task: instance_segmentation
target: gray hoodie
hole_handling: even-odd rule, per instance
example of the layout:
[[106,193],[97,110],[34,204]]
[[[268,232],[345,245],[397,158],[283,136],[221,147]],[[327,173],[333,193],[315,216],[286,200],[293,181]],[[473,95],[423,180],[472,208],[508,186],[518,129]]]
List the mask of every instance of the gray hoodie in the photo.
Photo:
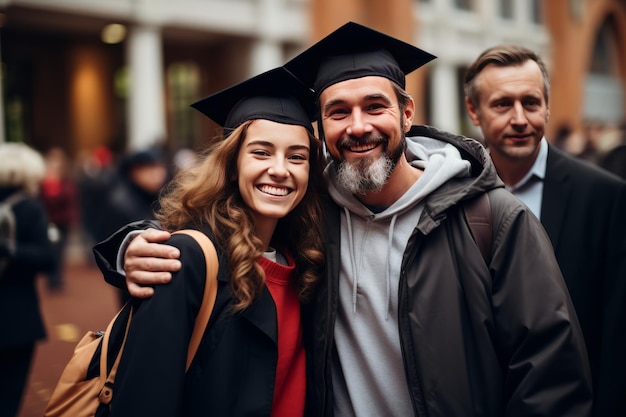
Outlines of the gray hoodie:
[[[404,372],[398,329],[398,288],[401,262],[407,242],[423,210],[423,199],[452,178],[470,176],[470,163],[462,158],[457,148],[443,141],[426,137],[408,137],[406,157],[412,165],[422,170],[422,175],[408,191],[392,205],[381,212],[373,213],[350,193],[335,183],[336,167],[332,162],[326,169],[330,196],[343,210],[341,218],[341,267],[339,289],[339,308],[335,330],[336,352],[334,352],[333,378],[335,395],[335,416],[405,416],[413,413],[405,378],[400,377]],[[351,376],[347,381],[343,376],[343,368]]]

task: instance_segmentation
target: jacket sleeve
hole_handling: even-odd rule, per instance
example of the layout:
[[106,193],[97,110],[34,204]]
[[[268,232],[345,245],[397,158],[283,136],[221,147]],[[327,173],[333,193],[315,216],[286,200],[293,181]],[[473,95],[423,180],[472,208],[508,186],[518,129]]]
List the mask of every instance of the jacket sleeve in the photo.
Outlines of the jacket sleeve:
[[624,324],[626,317],[626,184],[621,183],[613,193],[615,197],[610,212],[610,218],[606,222],[608,229],[604,264],[605,268],[601,302],[602,314],[601,340],[599,344],[601,348],[599,355],[599,372],[596,390],[597,398],[595,405],[595,415],[602,416],[626,416],[626,353],[626,332],[624,332]]
[[118,252],[125,239],[130,232],[144,230],[150,228],[162,229],[159,222],[152,220],[142,220],[125,225],[113,234],[103,241],[96,244],[93,249],[94,256],[97,264],[104,276],[106,282],[119,288],[126,288],[126,282],[125,275],[116,269]]
[[113,399],[111,405],[111,417],[134,417],[138,416],[167,417],[182,415],[185,380],[185,369],[188,345],[193,329],[195,319],[200,307],[204,290],[206,270],[203,253],[199,245],[191,237],[183,235],[175,235],[166,243],[180,248],[182,269],[174,274],[174,279],[168,284],[160,285],[155,288],[155,293],[151,298],[143,300],[133,300],[134,311],[126,343],[115,381]]
[[495,204],[494,219],[498,219],[495,225],[493,255],[491,266],[493,277],[492,302],[495,325],[495,344],[505,372],[504,390],[506,405],[506,416],[589,416],[591,412],[591,376],[583,336],[570,297],[559,268],[549,239],[538,219],[522,205],[513,210],[502,210],[502,205]]

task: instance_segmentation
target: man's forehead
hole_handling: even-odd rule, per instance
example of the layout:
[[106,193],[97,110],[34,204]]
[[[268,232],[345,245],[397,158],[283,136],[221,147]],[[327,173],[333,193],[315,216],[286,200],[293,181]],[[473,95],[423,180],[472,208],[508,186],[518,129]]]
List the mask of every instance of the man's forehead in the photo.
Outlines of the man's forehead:
[[320,95],[319,100],[322,106],[326,105],[330,102],[363,101],[382,100],[391,102],[395,96],[394,82],[384,77],[378,76],[368,76],[341,81],[334,84],[325,89]]
[[492,88],[497,86],[504,87],[520,84],[535,84],[543,89],[543,76],[538,66],[532,66],[528,63],[524,64],[503,66],[494,64],[490,64],[481,70],[476,77],[476,83],[479,88],[491,87]]

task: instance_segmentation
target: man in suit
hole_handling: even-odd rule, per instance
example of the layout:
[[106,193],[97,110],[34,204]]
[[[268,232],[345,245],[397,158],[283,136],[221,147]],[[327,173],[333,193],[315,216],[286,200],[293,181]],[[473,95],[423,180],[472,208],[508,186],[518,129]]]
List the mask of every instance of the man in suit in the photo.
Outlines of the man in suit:
[[626,333],[623,326],[626,321],[626,183],[598,168],[566,154],[550,145],[544,135],[549,116],[549,78],[545,64],[534,51],[516,46],[497,46],[484,51],[469,68],[464,79],[465,104],[473,124],[480,127],[494,164],[507,189],[523,201],[541,221],[549,236],[574,304],[584,334],[591,365],[594,388],[594,416],[626,416]]

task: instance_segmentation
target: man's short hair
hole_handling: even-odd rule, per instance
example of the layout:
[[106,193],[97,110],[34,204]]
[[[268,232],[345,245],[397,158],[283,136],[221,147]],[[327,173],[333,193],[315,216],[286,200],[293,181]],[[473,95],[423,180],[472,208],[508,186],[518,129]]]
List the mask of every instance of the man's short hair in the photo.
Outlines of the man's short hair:
[[517,45],[500,45],[488,49],[481,53],[467,71],[464,78],[464,92],[474,106],[478,106],[479,98],[479,94],[476,79],[483,69],[489,65],[493,65],[501,67],[522,65],[529,60],[536,62],[540,69],[543,77],[544,87],[544,93],[546,104],[549,100],[549,94],[550,84],[548,71],[545,64],[539,55],[530,49]]

